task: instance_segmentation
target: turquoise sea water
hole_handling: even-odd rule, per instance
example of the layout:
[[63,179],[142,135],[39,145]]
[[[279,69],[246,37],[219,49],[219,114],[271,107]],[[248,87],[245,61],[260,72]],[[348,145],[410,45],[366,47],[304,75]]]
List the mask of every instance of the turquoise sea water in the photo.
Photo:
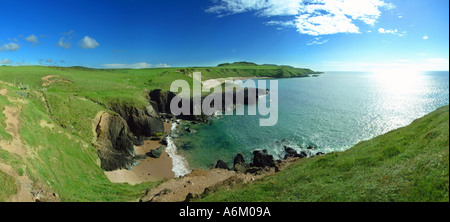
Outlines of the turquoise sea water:
[[329,72],[319,77],[286,79],[278,79],[278,92],[270,91],[278,94],[279,112],[278,124],[271,127],[259,127],[260,116],[223,116],[215,120],[209,125],[194,125],[190,126],[194,133],[186,133],[184,125],[178,126],[179,132],[175,139],[178,153],[183,156],[191,169],[213,167],[219,158],[231,164],[236,153],[241,153],[250,161],[252,157],[252,151],[256,149],[266,149],[276,157],[284,157],[283,146],[287,145],[296,149],[307,151],[306,147],[313,144],[316,148],[310,153],[321,152],[344,151],[361,141],[367,140],[397,128],[408,125],[414,120],[442,106],[449,104],[449,72],[398,73]]

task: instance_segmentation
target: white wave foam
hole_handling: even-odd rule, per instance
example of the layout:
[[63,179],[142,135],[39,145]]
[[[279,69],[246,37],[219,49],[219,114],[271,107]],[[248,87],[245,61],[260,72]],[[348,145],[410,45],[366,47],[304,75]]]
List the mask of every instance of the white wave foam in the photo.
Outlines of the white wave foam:
[[[188,167],[188,164],[184,158],[178,154],[176,145],[175,144],[172,137],[168,136],[166,139],[167,143],[167,146],[166,151],[171,158],[172,160],[172,166],[173,164],[172,170],[175,174],[175,177],[180,177],[190,173],[191,172]],[[173,123],[171,129],[173,133],[176,129],[176,123]]]

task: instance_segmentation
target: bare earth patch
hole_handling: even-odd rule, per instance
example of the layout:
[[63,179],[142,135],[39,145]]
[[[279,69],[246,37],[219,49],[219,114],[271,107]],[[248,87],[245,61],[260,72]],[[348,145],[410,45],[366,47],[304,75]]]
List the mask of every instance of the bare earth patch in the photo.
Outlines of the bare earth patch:
[[54,79],[52,78],[56,78],[59,76],[55,75],[47,75],[49,76],[42,77],[42,82],[43,80],[42,87],[44,87],[48,86],[56,82],[62,82],[73,83],[72,81],[65,79]]
[[7,89],[0,89],[0,95],[7,97],[6,96],[6,95],[8,91]]
[[13,168],[8,165],[4,164],[0,162],[0,170],[4,172],[15,179],[17,183],[18,191],[17,193],[10,197],[9,201],[12,202],[34,202],[33,196],[31,192],[33,185],[32,187],[33,182],[25,175],[20,176]]
[[54,128],[54,124],[51,124],[44,120],[41,120],[39,125],[43,128],[47,128],[45,127],[52,129]]
[[19,112],[20,112],[19,108],[15,108],[10,106],[5,106],[3,113],[5,114],[6,118],[6,125],[5,131],[12,136],[12,141],[0,141],[0,146],[7,151],[12,153],[17,154],[23,157],[26,157],[27,153],[27,149],[26,148],[23,144],[19,133]]

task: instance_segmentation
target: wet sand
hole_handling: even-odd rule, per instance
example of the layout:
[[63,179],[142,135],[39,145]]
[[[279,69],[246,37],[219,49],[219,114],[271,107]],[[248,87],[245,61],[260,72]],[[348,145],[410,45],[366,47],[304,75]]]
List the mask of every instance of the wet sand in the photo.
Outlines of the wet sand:
[[[172,170],[173,165],[172,160],[169,156],[164,150],[160,158],[156,159],[156,158],[149,157],[138,162],[140,163],[131,170],[118,170],[109,172],[105,172],[105,174],[111,182],[116,183],[127,183],[133,185],[146,182],[151,182],[160,181],[166,179],[174,178],[175,174]],[[150,140],[145,142],[144,146],[135,146],[135,151],[137,155],[144,155],[152,150],[155,150],[161,146],[162,146],[159,140]],[[170,133],[171,125],[167,123],[164,123],[164,126],[166,133]]]

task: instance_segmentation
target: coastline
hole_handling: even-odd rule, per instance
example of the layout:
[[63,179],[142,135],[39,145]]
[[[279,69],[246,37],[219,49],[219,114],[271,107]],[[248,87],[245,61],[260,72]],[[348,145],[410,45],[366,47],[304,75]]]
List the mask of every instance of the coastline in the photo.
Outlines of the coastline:
[[[174,139],[176,138],[177,126],[179,122],[172,119],[164,119],[164,131],[165,139],[154,141],[150,140],[145,142],[144,146],[135,146],[136,155],[145,155],[152,150],[157,150],[161,145],[165,148],[162,153],[161,157],[157,159],[150,157],[140,160],[139,163],[130,170],[117,170],[104,173],[112,183],[127,183],[133,185],[148,182],[156,182],[166,180],[173,181],[173,179],[181,179],[187,177],[197,177],[199,171],[216,174],[221,178],[226,175],[226,179],[240,175],[239,177],[245,177],[247,182],[252,181],[255,177],[265,175],[269,171],[274,171],[274,169],[261,168],[255,172],[250,173],[246,172],[237,172],[232,169],[228,170],[215,168],[207,169],[190,169],[189,165],[184,157],[178,154]],[[233,77],[213,79],[202,81],[203,87],[214,87],[227,81],[258,79],[274,79],[270,77],[261,77],[253,76],[251,77]],[[214,186],[223,181],[222,179],[217,180],[211,177],[211,182]],[[294,161],[285,159],[278,162],[280,166]],[[202,176],[206,173],[200,173]]]
[[[165,138],[162,140],[147,140],[143,146],[134,146],[136,156],[141,155],[145,155],[152,150],[157,150],[161,145],[165,148],[162,153],[160,158],[156,159],[151,157],[139,160],[139,163],[130,170],[123,169],[112,171],[105,171],[105,174],[112,183],[126,183],[134,185],[146,182],[155,182],[169,179],[182,178],[202,169],[190,169],[189,165],[184,157],[178,154],[174,141],[176,137],[178,121],[174,121],[170,119],[165,119],[164,124],[164,132]],[[229,80],[234,81],[238,80],[261,79],[272,79],[269,77],[261,77],[254,76],[250,77],[233,77],[214,79],[209,80],[216,80],[221,84],[222,84]],[[216,82],[206,80],[202,82],[203,86],[212,87],[217,86]],[[205,171],[213,170],[215,168],[207,170]]]
[[[105,174],[109,180],[113,183],[127,183],[131,185],[134,185],[146,182],[154,182],[161,181],[165,179],[170,179],[175,177],[175,173],[172,171],[173,167],[173,161],[166,150],[168,148],[162,144],[160,140],[146,140],[142,146],[135,146],[136,155],[145,155],[152,150],[156,150],[161,146],[165,147],[162,153],[160,158],[156,158],[148,157],[139,161],[138,165],[134,166],[131,170],[125,170],[105,171]],[[164,123],[164,128],[166,133],[171,134],[171,125],[168,123]]]
[[[226,82],[227,81],[235,81],[239,80],[244,81],[242,80],[259,79],[273,79],[270,77],[260,77],[255,76],[251,77],[232,77],[224,78],[210,79],[202,81],[202,85],[207,88],[212,88],[216,86],[220,85]],[[215,84],[218,82],[219,84]],[[217,82],[215,82],[216,80]]]

